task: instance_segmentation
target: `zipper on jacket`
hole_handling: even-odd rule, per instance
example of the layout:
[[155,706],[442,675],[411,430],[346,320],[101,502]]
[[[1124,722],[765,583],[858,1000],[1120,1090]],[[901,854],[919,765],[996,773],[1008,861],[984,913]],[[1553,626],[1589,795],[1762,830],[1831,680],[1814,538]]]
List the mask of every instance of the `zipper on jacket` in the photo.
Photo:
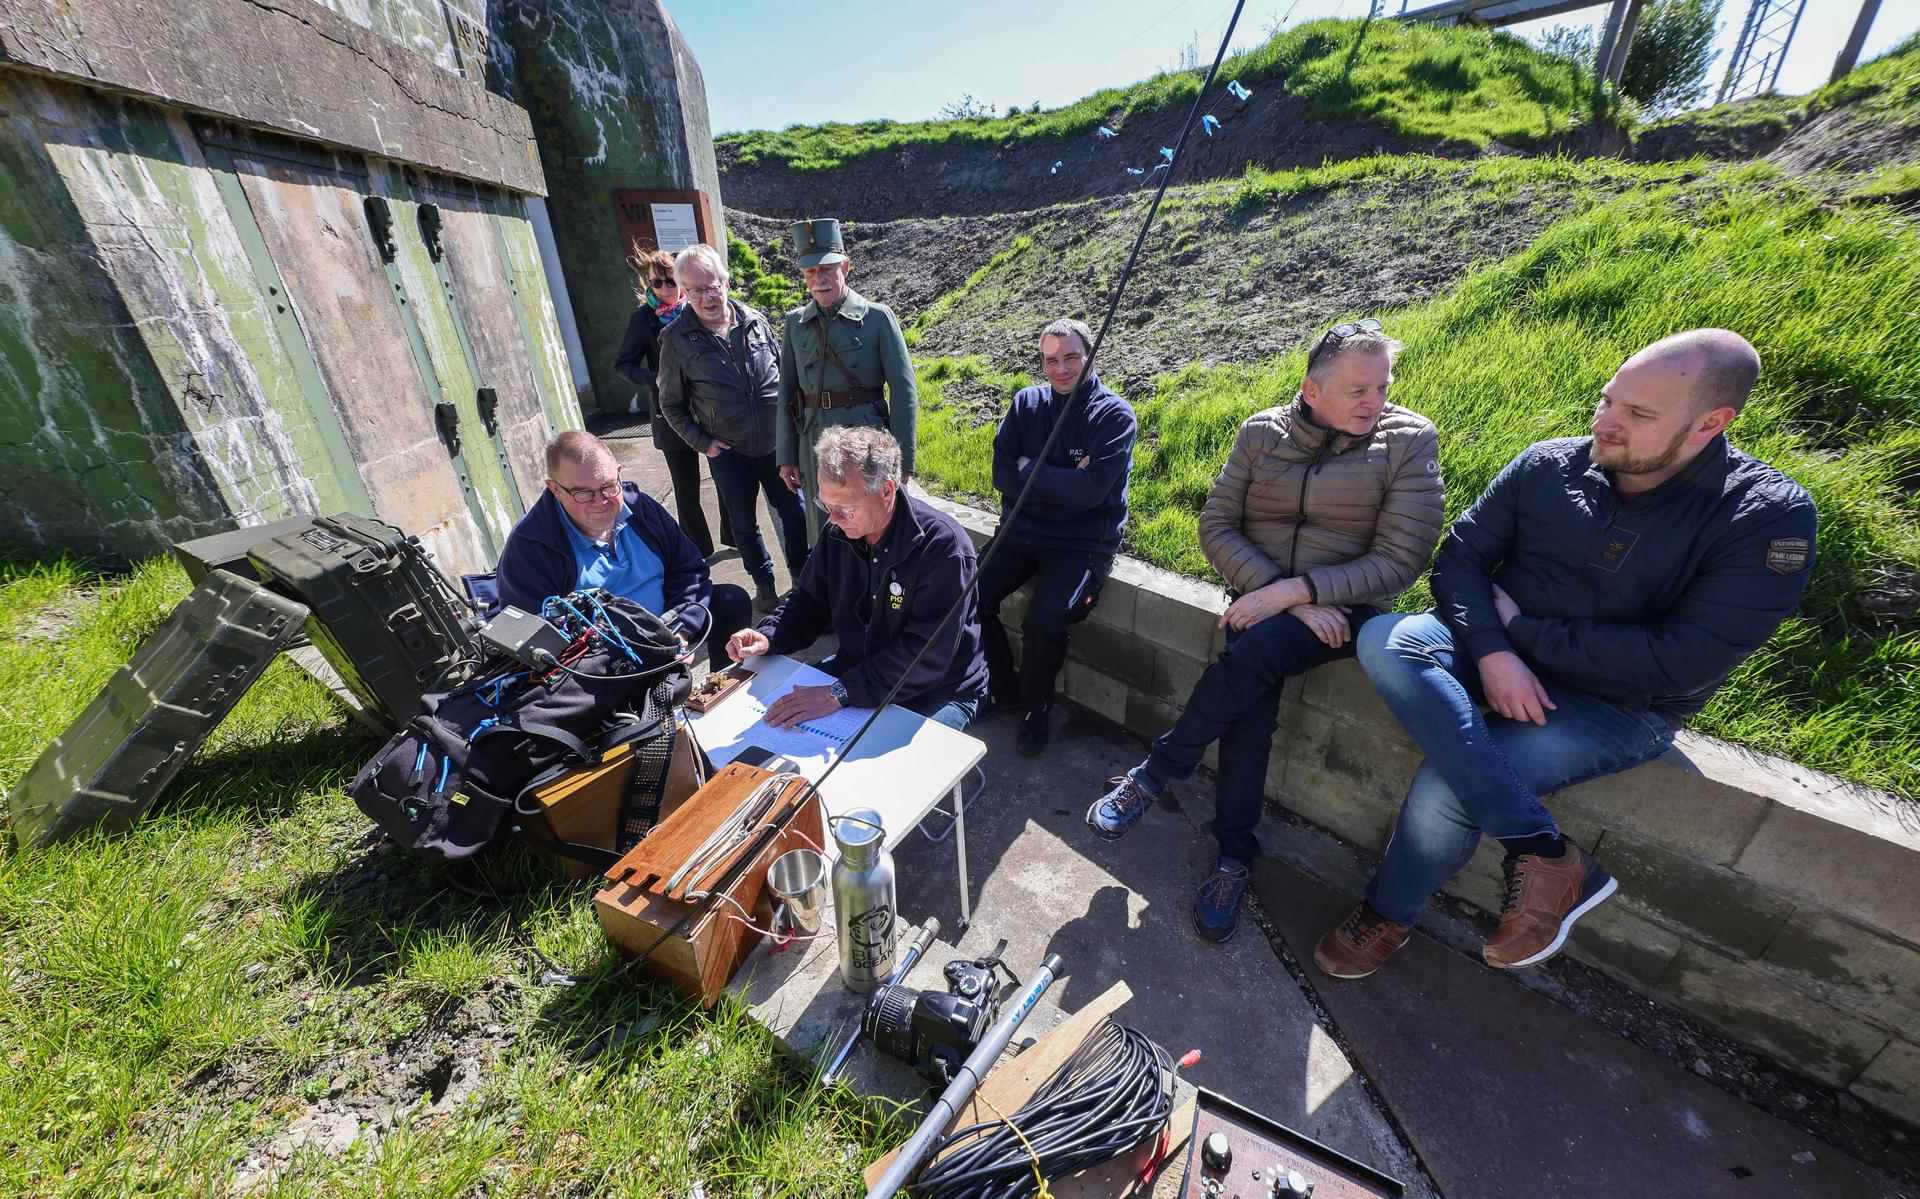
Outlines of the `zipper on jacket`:
[[1298,537],[1306,518],[1305,505],[1310,477],[1323,467],[1333,435],[1329,434],[1307,469],[1303,472],[1298,501],[1298,518],[1290,539],[1287,568],[1284,577],[1295,577]]

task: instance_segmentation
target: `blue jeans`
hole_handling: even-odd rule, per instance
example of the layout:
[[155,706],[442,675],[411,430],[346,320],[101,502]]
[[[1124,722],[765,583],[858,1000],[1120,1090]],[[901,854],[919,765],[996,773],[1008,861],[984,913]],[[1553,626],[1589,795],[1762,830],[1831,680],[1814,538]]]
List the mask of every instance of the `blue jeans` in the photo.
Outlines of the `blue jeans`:
[[[1285,680],[1316,666],[1354,655],[1354,640],[1338,648],[1329,647],[1292,613],[1282,612],[1239,632],[1229,631],[1225,649],[1199,680],[1174,726],[1154,742],[1143,767],[1157,784],[1190,777],[1210,744],[1219,741],[1213,830],[1221,855],[1248,862],[1261,854],[1254,832],[1262,813],[1267,769]],[[1353,607],[1348,619],[1355,633],[1377,613],[1365,605]]]
[[1480,712],[1484,698],[1475,660],[1454,646],[1452,633],[1429,612],[1418,616],[1386,616],[1371,622],[1357,638],[1359,660],[1389,708],[1426,755],[1409,788],[1382,861],[1366,892],[1367,903],[1380,915],[1398,924],[1411,924],[1430,896],[1472,858],[1482,833],[1504,840],[1558,832],[1539,796],[1648,761],[1670,747],[1676,728],[1652,709],[1623,707],[1555,682],[1546,686],[1554,705],[1544,726]]
[[773,583],[772,564],[760,530],[757,511],[759,495],[764,494],[781,540],[790,578],[797,578],[807,559],[806,520],[800,499],[780,479],[774,455],[755,458],[728,448],[709,460],[716,489],[741,554],[743,567],[756,582]]
[[909,710],[928,719],[933,722],[962,732],[976,717],[986,695],[982,693],[970,696],[938,701],[923,701],[919,703],[906,705]]

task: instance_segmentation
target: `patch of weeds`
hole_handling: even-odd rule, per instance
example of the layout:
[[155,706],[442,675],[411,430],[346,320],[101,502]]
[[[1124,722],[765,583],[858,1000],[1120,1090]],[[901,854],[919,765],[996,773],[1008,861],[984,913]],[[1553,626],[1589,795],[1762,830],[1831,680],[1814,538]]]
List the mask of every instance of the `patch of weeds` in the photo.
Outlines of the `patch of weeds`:
[[1847,199],[1861,202],[1882,201],[1909,203],[1920,201],[1920,162],[1882,166],[1867,175],[1848,191]]
[[[763,269],[761,257],[746,241],[730,232],[728,238],[728,272],[734,284],[744,295],[745,301],[776,322],[785,313],[806,303],[807,297],[803,287],[793,278]],[[769,254],[778,247],[768,246]]]
[[959,301],[975,291],[992,275],[1014,261],[1031,248],[1033,243],[1030,236],[1022,234],[1018,236],[1004,249],[996,253],[988,262],[977,269],[955,290],[942,296],[926,309],[916,315],[904,330],[904,338],[909,347],[917,345],[927,329],[947,314]]

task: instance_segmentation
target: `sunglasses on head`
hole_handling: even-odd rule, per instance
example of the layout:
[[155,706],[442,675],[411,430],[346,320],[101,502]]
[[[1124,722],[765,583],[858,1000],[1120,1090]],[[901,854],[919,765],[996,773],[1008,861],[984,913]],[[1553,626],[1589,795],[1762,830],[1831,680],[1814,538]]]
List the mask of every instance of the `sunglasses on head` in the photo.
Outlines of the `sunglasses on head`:
[[1321,337],[1309,354],[1307,364],[1309,371],[1320,355],[1329,348],[1336,347],[1345,339],[1364,332],[1379,332],[1383,325],[1376,318],[1364,318],[1358,321],[1342,323],[1331,328]]

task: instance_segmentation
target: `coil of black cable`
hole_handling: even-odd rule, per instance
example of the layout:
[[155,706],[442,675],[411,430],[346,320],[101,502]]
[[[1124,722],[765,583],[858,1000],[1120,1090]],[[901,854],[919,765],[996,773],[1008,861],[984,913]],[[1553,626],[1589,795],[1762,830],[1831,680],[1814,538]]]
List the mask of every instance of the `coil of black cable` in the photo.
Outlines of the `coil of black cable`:
[[956,1130],[944,1139],[935,1161],[907,1191],[918,1199],[1023,1199],[1040,1191],[1036,1173],[1049,1181],[1113,1159],[1165,1127],[1173,1109],[1173,1066],[1167,1053],[1138,1031],[1103,1021],[1017,1112]]

